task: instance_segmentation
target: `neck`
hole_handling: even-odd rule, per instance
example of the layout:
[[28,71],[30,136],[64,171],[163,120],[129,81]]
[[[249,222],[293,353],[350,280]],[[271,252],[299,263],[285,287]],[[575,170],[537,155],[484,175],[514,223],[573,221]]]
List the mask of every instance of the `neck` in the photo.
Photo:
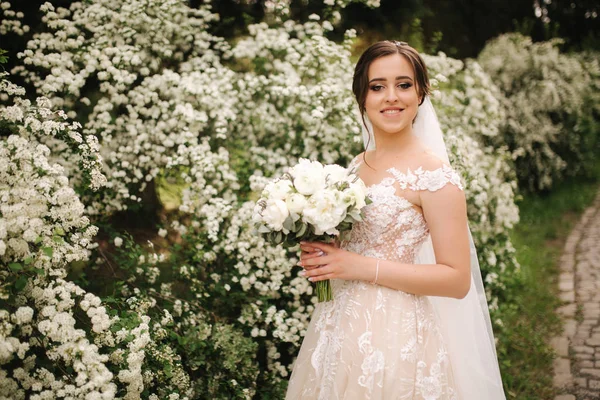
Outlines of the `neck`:
[[391,156],[400,154],[407,150],[413,144],[419,140],[413,135],[412,124],[401,132],[389,133],[378,131],[374,132],[376,147],[374,154],[376,158]]

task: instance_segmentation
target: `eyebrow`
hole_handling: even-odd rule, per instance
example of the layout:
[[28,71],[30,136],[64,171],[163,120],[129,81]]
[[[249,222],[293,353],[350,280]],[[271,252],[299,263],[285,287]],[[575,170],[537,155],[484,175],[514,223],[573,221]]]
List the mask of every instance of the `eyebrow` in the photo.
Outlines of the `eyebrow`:
[[[407,79],[411,81],[413,80],[411,77],[407,76],[398,76],[394,79],[397,80]],[[375,81],[381,81],[385,82],[387,80],[384,78],[374,78],[369,81],[369,83],[371,83]]]

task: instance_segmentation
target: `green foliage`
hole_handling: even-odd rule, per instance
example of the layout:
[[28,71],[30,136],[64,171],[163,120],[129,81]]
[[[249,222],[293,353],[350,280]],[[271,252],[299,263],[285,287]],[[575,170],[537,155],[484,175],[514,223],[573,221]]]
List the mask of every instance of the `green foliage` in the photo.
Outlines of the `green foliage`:
[[[229,308],[245,300],[235,295],[222,302],[227,293],[217,298],[218,290],[210,283],[205,283],[208,271],[200,271],[190,266],[180,265],[180,257],[195,258],[186,252],[194,252],[184,244],[173,247],[171,256],[167,258],[154,251],[160,250],[153,244],[145,246],[135,243],[132,236],[126,233],[121,236],[122,244],[111,254],[104,253],[102,260],[95,263],[96,272],[88,271],[94,276],[110,265],[118,267],[112,280],[92,280],[88,287],[97,292],[105,293],[102,301],[121,311],[114,313],[121,319],[111,327],[111,331],[130,330],[140,324],[140,315],[150,316],[150,340],[142,368],[149,372],[145,381],[144,394],[157,393],[161,399],[171,393],[192,394],[218,398],[247,399],[252,392],[260,369],[256,358],[258,343],[246,336],[241,327],[226,322],[225,315],[237,312]],[[204,297],[207,292],[212,292],[215,297]],[[129,335],[124,342],[129,342],[135,338]]]
[[507,117],[502,127],[502,134],[488,141],[496,147],[506,145],[512,153],[521,188],[530,191],[547,190],[562,179],[580,175],[589,175],[594,167],[594,160],[600,151],[600,125],[598,121],[600,114],[600,65],[596,54],[562,54],[558,47],[562,40],[557,39],[547,42],[533,43],[530,38],[517,34],[507,34],[490,41],[478,58],[479,62],[496,83],[505,97],[503,101]]
[[504,301],[499,304],[499,311],[503,316],[503,325],[497,336],[499,340],[497,348],[508,398],[540,400],[551,398],[556,394],[552,384],[554,352],[548,340],[561,332],[561,322],[555,311],[561,303],[557,296],[557,284],[560,265],[560,258],[565,240],[586,207],[590,205],[597,194],[600,180],[600,165],[596,164],[593,179],[575,179],[560,184],[549,194],[528,194],[519,203],[522,219],[511,234],[511,239],[515,247],[517,259],[521,265],[521,279],[514,284],[507,287]]

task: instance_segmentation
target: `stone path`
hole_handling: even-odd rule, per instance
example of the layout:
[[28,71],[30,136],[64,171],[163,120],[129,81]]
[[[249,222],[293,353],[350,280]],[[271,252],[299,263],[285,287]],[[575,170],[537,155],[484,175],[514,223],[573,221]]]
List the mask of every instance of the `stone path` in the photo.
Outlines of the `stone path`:
[[559,395],[553,400],[591,400],[600,399],[600,192],[594,202],[584,213],[582,217],[567,239],[561,261],[561,270],[559,284],[560,296],[565,304],[556,311],[563,316],[565,322],[563,335],[553,339],[552,343],[558,356],[554,363],[554,385],[559,388]]

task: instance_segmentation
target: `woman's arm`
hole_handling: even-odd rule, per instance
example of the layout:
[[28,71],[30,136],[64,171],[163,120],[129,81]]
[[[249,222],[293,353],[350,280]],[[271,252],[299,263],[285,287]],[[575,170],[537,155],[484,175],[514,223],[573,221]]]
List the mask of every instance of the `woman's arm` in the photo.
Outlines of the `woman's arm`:
[[[436,257],[437,264],[421,265],[409,264],[366,257],[322,243],[308,243],[301,245],[304,252],[318,250],[307,255],[305,252],[299,265],[306,267],[305,276],[314,281],[329,279],[342,279],[361,280],[372,282],[377,275],[377,284],[412,294],[463,298],[468,293],[470,286],[470,260],[466,208],[466,201],[463,192],[452,184],[434,192],[428,191],[420,192],[421,204],[430,232]],[[319,256],[318,249],[326,254]],[[380,268],[377,273],[377,262]],[[321,264],[320,268],[314,267]]]

